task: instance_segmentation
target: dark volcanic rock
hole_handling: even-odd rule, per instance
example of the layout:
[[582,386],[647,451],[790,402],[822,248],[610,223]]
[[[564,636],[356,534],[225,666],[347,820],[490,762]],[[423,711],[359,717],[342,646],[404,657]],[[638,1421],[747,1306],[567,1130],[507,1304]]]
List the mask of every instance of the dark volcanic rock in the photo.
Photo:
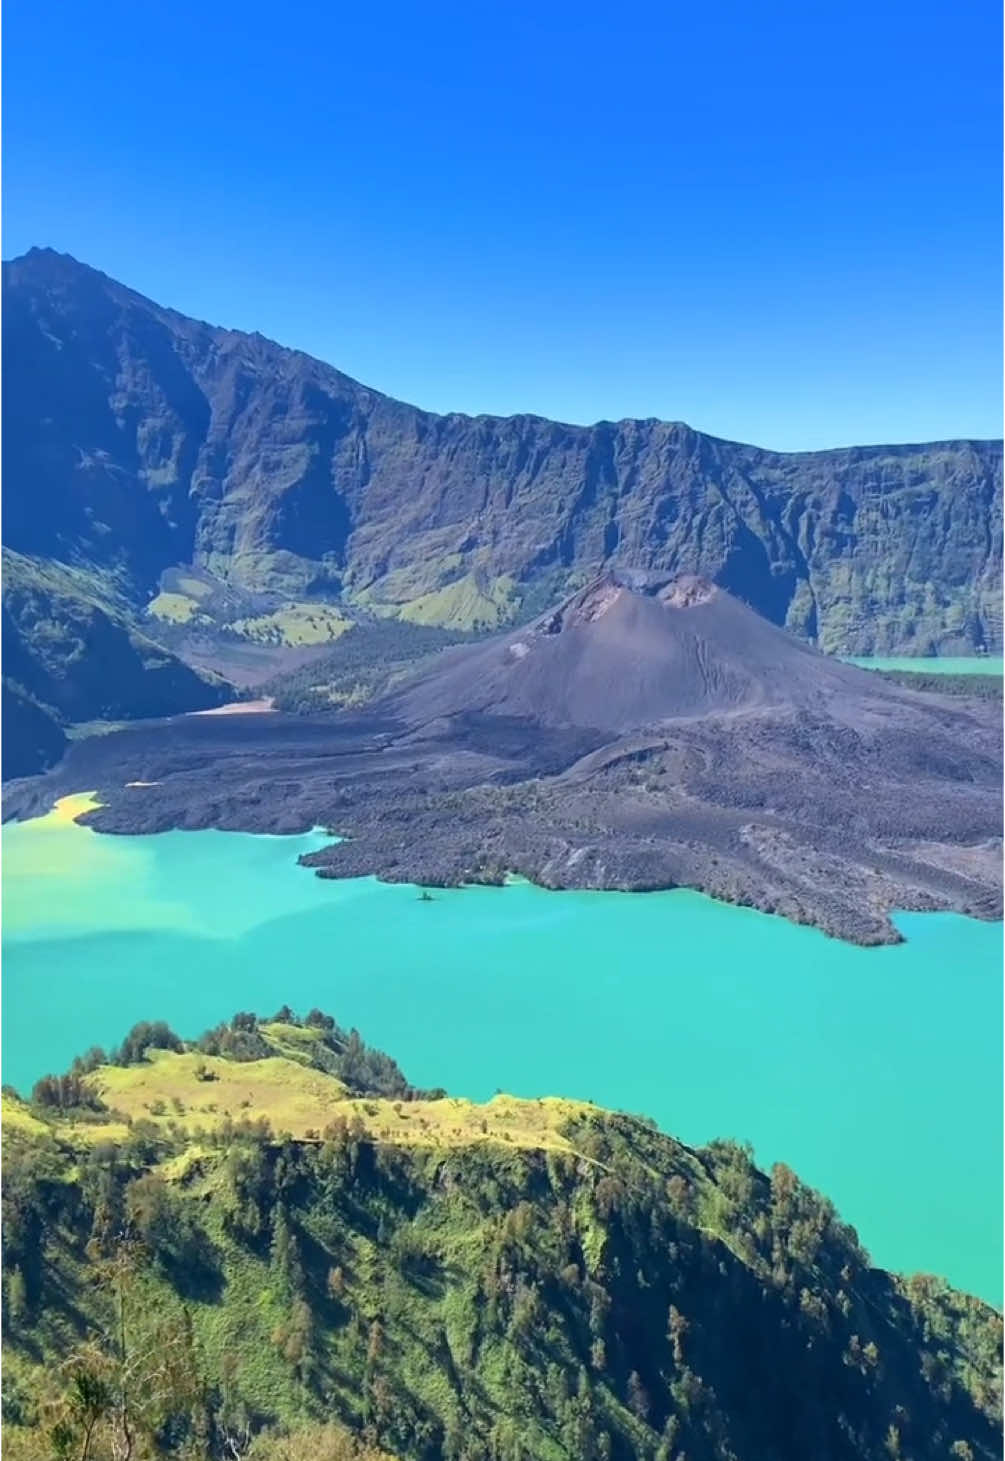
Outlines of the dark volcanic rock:
[[243,586],[295,593],[347,593],[395,603],[410,602],[469,577],[476,592],[539,608],[605,565],[705,574],[777,623],[832,650],[855,652],[963,650],[1000,644],[1001,448],[978,440],[786,455],[707,437],[677,422],[625,421],[581,428],[529,417],[435,416],[369,390],[327,365],[258,337],[211,327],[162,308],[64,255],[35,250],[4,267],[4,540],[24,553],[117,567],[127,573],[138,600],[149,594],[163,568],[193,561]]
[[532,624],[501,637],[446,652],[436,666],[402,685],[387,702],[387,710],[413,725],[458,712],[520,717],[545,725],[595,727],[610,732],[623,732],[666,721],[744,709],[818,704],[825,698],[841,701],[844,716],[879,689],[876,680],[818,652],[773,625],[706,580],[691,575],[668,580],[650,574],[642,587],[635,578],[608,573]]
[[[169,567],[191,563],[244,588],[411,606],[434,618],[459,597],[473,623],[483,602],[533,620],[520,630],[446,653],[362,718],[174,720],[74,745],[56,774],[9,789],[7,816],[39,809],[61,791],[98,788],[107,804],[92,820],[110,832],[208,825],[279,831],[323,823],[352,837],[317,860],[328,870],[424,881],[496,880],[513,869],[554,887],[699,887],[866,941],[892,938],[889,908],[943,906],[992,915],[1000,904],[1000,734],[995,706],[900,689],[822,656],[791,633],[843,651],[961,649],[1000,643],[1001,447],[971,442],[784,455],[705,437],[680,424],[630,421],[579,428],[534,418],[438,417],[387,398],[305,355],[167,311],[68,257],[37,250],[5,267],[4,536],[12,552],[4,580],[5,673],[32,699],[70,719],[164,714],[214,703],[227,693],[149,642],[131,617]],[[59,746],[39,722],[41,748]]]
[[64,792],[96,789],[105,805],[87,820],[102,831],[131,832],[205,826],[278,832],[323,825],[347,839],[307,859],[327,877],[369,874],[424,884],[497,881],[514,871],[550,887],[646,889],[686,886],[788,916],[862,943],[892,941],[891,908],[952,908],[985,917],[1001,916],[1001,717],[994,703],[915,692],[820,655],[715,587],[693,580],[646,584],[640,593],[607,575],[525,629],[444,653],[391,696],[362,713],[313,718],[273,714],[181,718],[76,743],[56,772],[8,787],[5,815],[37,814]]

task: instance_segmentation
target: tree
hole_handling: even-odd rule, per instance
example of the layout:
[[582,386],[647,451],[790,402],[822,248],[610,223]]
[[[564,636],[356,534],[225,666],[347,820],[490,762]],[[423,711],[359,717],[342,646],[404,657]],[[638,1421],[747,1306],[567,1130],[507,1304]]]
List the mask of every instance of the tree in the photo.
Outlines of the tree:
[[184,1044],[164,1021],[147,1022],[143,1021],[133,1026],[117,1051],[112,1051],[109,1058],[111,1063],[126,1066],[142,1062],[148,1049],[153,1048],[164,1049],[175,1052],[184,1051]]
[[611,1306],[611,1301],[609,1295],[600,1285],[593,1283],[590,1287],[590,1307],[589,1326],[591,1334],[595,1337],[602,1337],[604,1333],[608,1314]]
[[368,1337],[367,1357],[366,1361],[368,1368],[372,1369],[377,1363],[383,1351],[383,1327],[379,1319],[374,1319],[371,1324]]
[[142,1305],[132,1303],[136,1255],[130,1244],[119,1243],[111,1258],[98,1266],[99,1281],[112,1299],[113,1322],[99,1338],[75,1348],[57,1372],[62,1386],[49,1408],[49,1435],[56,1455],[69,1461],[90,1461],[90,1457],[107,1456],[113,1461],[128,1461],[153,1447],[157,1435],[170,1419],[192,1414],[202,1399],[202,1387],[198,1376],[192,1331],[186,1312],[179,1320],[153,1321]]
[[106,1110],[105,1104],[94,1090],[85,1083],[80,1072],[73,1071],[61,1076],[46,1075],[36,1082],[32,1090],[31,1099],[36,1105],[56,1108],[60,1110],[87,1109],[97,1111]]
[[171,1246],[176,1238],[180,1218],[167,1185],[159,1175],[149,1173],[133,1181],[126,1190],[126,1215],[131,1228],[145,1245],[154,1253]]
[[636,1371],[631,1371],[628,1380],[628,1404],[633,1413],[641,1420],[646,1420],[649,1414],[650,1404],[649,1398],[639,1375]]
[[329,1032],[335,1029],[336,1023],[333,1017],[316,1008],[312,1008],[305,1017],[304,1026],[321,1029]]
[[685,1215],[689,1211],[691,1204],[690,1200],[691,1194],[690,1186],[683,1176],[676,1174],[669,1179],[667,1186],[668,1196],[673,1207]]
[[283,1203],[276,1206],[270,1255],[271,1264],[280,1282],[290,1295],[298,1295],[302,1292],[304,1279],[296,1236],[291,1229]]
[[113,1401],[112,1390],[107,1380],[99,1371],[99,1363],[85,1355],[78,1355],[74,1359],[64,1400],[66,1412],[51,1428],[50,1435],[56,1454],[61,1457],[77,1456],[80,1461],[89,1461],[96,1426],[111,1412]]
[[273,1337],[286,1359],[296,1371],[302,1383],[307,1383],[314,1354],[314,1322],[310,1307],[302,1298],[293,1303],[288,1321],[278,1326]]
[[89,1073],[101,1066],[109,1063],[107,1054],[101,1047],[93,1046],[83,1055],[75,1058],[71,1067],[71,1073],[82,1075]]
[[683,1341],[688,1329],[688,1322],[674,1304],[670,1304],[668,1314],[668,1337],[673,1347],[674,1364],[680,1365],[684,1362]]
[[247,1453],[248,1461],[319,1461],[393,1461],[373,1444],[355,1436],[336,1421],[313,1421],[282,1437],[271,1431],[262,1433]]

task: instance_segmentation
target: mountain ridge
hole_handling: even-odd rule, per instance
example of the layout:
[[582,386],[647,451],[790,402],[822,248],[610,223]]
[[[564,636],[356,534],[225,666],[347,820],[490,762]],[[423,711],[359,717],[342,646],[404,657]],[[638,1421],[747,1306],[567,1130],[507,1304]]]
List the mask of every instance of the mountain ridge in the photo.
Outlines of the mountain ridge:
[[[990,1461],[999,1442],[1001,1315],[931,1276],[902,1277],[877,1268],[834,1206],[781,1163],[760,1171],[750,1149],[728,1140],[691,1148],[641,1118],[566,1099],[497,1096],[483,1104],[411,1088],[394,1061],[317,1009],[301,1019],[287,1005],[265,1020],[248,1011],[186,1043],[162,1021],[141,1021],[111,1053],[93,1048],[63,1075],[42,1077],[28,1102],[3,1092],[5,1452],[34,1461],[47,1426],[60,1421],[76,1455],[128,1455],[121,1439],[136,1436],[135,1454],[219,1461],[236,1454],[354,1457],[354,1450],[314,1451],[312,1426],[332,1422],[408,1461],[673,1461],[868,1460],[879,1456]],[[290,1451],[279,1451],[276,1428],[292,1430]],[[165,1352],[176,1357],[168,1385],[159,1366]]]
[[599,427],[646,426],[659,425],[691,432],[720,445],[782,457],[811,457],[881,451],[906,452],[944,447],[988,447],[1001,445],[1001,438],[970,435],[928,438],[899,442],[849,443],[820,448],[776,448],[698,428],[681,419],[656,416],[624,416],[576,422],[530,410],[510,412],[480,411],[440,411],[393,395],[354,376],[324,358],[298,346],[286,345],[272,335],[203,319],[157,301],[121,281],[108,272],[53,247],[36,245],[9,259],[2,260],[3,269],[12,269],[34,260],[52,260],[94,276],[143,306],[153,306],[158,312],[173,319],[217,333],[259,343],[322,366],[340,376],[360,390],[431,418],[479,423],[534,422],[587,432]]
[[[365,609],[433,622],[459,583],[495,610],[495,623],[522,616],[528,604],[558,601],[583,576],[609,565],[706,574],[770,618],[832,650],[861,653],[997,645],[1001,636],[997,595],[1001,452],[998,443],[970,440],[790,453],[768,451],[651,418],[579,426],[532,415],[439,414],[399,402],[310,356],[250,334],[190,320],[67,256],[38,251],[5,264],[5,344],[31,387],[10,389],[5,450],[8,542],[22,551],[127,565],[140,601],[165,569],[188,561],[244,587],[344,599]],[[39,504],[23,502],[19,489],[30,480]]]

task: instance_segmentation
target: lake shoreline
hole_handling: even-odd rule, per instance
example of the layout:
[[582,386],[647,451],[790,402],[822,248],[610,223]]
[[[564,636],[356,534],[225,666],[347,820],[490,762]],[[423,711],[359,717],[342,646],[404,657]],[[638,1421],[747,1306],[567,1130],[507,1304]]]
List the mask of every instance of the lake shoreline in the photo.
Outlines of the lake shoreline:
[[[810,928],[681,890],[632,899],[615,892],[553,892],[526,882],[437,891],[423,905],[415,887],[363,878],[340,882],[309,877],[295,860],[323,840],[317,832],[291,838],[171,831],[151,837],[96,837],[84,824],[6,828],[5,1078],[24,1089],[46,1069],[63,1069],[84,1044],[113,1044],[136,1019],[162,1017],[186,1032],[207,1028],[240,1008],[319,1005],[399,1057],[410,1080],[482,1100],[499,1087],[525,1097],[559,1094],[648,1115],[690,1145],[721,1136],[752,1140],[762,1159],[789,1161],[836,1201],[884,1267],[943,1271],[959,1286],[998,1301],[988,1230],[1001,1194],[995,1188],[997,1050],[1000,928],[948,913],[895,913],[904,943],[876,950],[839,943]],[[16,875],[32,843],[43,845],[48,877]],[[947,1163],[938,1191],[931,1190],[924,1153],[936,1144]],[[936,1092],[929,1077],[936,1065],[947,1077]],[[67,860],[57,850],[63,842],[81,845]]]
[[[993,888],[1001,868],[1001,839],[987,838],[970,845],[920,845],[888,849],[894,871],[906,855],[918,859],[944,896],[917,891],[901,879],[895,885],[900,897],[890,898],[885,877],[879,873],[864,886],[860,897],[883,915],[862,919],[846,906],[835,919],[785,897],[758,896],[755,888],[714,875],[704,878],[667,877],[658,865],[639,876],[604,877],[604,866],[571,855],[558,863],[538,853],[524,867],[500,864],[487,871],[475,868],[458,875],[423,838],[404,846],[397,836],[390,846],[346,825],[337,832],[322,830],[312,816],[293,823],[287,809],[274,816],[242,816],[211,821],[196,808],[183,821],[145,813],[142,800],[130,798],[131,814],[123,814],[122,791],[156,793],[161,781],[135,781],[102,791],[63,792],[48,810],[12,818],[24,824],[69,819],[93,832],[120,839],[176,831],[206,831],[274,837],[321,835],[322,844],[298,856],[297,862],[323,880],[341,882],[372,877],[382,884],[441,890],[505,885],[507,880],[524,881],[546,892],[601,892],[625,894],[660,894],[678,891],[697,893],[725,906],[745,908],[818,930],[829,938],[863,948],[894,946],[903,941],[892,916],[897,912],[954,913],[983,922],[998,922],[1003,916],[1002,890]],[[836,873],[831,861],[807,842],[800,849],[802,877],[818,866],[821,884]],[[38,808],[38,797],[29,806]]]

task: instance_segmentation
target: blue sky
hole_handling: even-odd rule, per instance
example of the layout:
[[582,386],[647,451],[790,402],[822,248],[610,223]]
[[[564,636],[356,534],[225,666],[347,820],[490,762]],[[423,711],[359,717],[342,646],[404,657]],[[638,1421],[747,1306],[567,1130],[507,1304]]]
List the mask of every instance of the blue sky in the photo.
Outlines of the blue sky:
[[369,384],[433,410],[537,413],[578,422],[634,416],[680,419],[716,434],[784,449],[1001,434],[1000,21],[994,0],[877,0],[598,4],[565,0],[365,5],[158,0],[40,6],[36,0],[7,0],[4,10],[4,258],[41,243],[72,253],[162,302],[209,321],[260,332],[324,358]]

